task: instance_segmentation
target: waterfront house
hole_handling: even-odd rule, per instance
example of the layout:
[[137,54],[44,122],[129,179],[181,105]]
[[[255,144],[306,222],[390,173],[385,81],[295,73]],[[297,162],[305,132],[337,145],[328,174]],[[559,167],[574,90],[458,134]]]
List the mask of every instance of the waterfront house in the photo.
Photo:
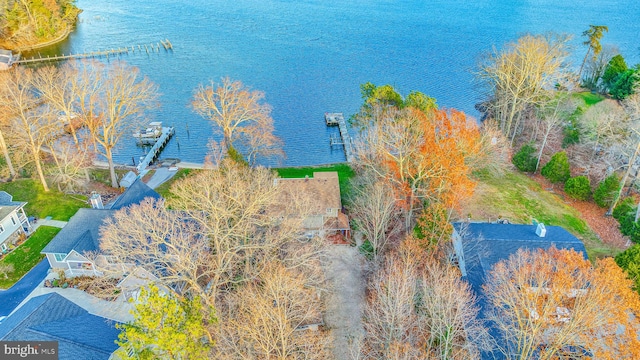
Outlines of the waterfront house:
[[[479,318],[485,318],[488,305],[482,289],[487,275],[498,262],[506,260],[520,249],[531,250],[555,248],[560,249],[573,249],[587,258],[586,250],[582,241],[561,227],[557,226],[546,226],[542,224],[529,225],[525,224],[474,223],[461,222],[454,224],[454,231],[452,236],[454,252],[452,259],[458,266],[463,278],[468,281],[477,298],[480,309]],[[483,352],[481,358],[485,360],[494,359],[503,359],[504,355],[495,350],[494,352]],[[496,328],[490,327],[489,332],[499,341],[501,335]]]
[[84,309],[56,293],[49,293],[31,299],[0,323],[0,341],[58,342],[58,353],[53,357],[62,360],[93,359],[110,359],[112,353],[119,348],[115,343],[120,332],[116,327],[117,322],[91,314]]
[[[340,195],[339,177],[337,172],[314,172],[313,177],[297,178],[279,178],[275,179],[275,184],[279,190],[279,195],[282,206],[282,210],[286,209],[286,204],[292,203],[303,194],[308,196],[312,201],[305,210],[310,214],[303,219],[303,230],[306,236],[323,236],[338,233],[347,238],[350,236],[350,229],[348,217],[342,211],[342,207]],[[290,216],[297,214],[286,214]]]
[[0,191],[0,254],[9,251],[9,246],[17,242],[21,234],[27,234],[31,229],[31,225],[24,211],[24,207],[28,202],[19,202],[13,201],[12,195],[4,191]]
[[[59,233],[44,248],[41,253],[46,255],[51,268],[55,270],[63,270],[68,277],[83,275],[102,275],[95,261],[100,261],[100,266],[110,267],[117,266],[121,267],[122,271],[126,273],[127,267],[123,264],[109,263],[109,258],[99,254],[100,237],[99,230],[100,226],[118,210],[139,203],[146,198],[161,199],[160,195],[145,184],[139,179],[133,184],[109,206],[105,208],[99,201],[93,208],[82,208],[76,213]],[[86,253],[92,253],[99,256],[91,259]]]

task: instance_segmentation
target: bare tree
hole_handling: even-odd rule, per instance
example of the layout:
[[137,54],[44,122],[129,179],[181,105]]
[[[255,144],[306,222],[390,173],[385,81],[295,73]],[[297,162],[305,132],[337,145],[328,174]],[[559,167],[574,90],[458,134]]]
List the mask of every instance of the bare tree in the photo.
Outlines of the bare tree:
[[124,208],[114,214],[112,218],[107,219],[101,229],[100,250],[111,259],[104,263],[103,270],[121,271],[123,269],[113,264],[134,264],[143,267],[160,278],[163,284],[172,288],[178,288],[193,291],[198,295],[203,295],[211,270],[209,264],[210,253],[206,240],[198,236],[198,228],[184,218],[183,214],[177,211],[169,211],[164,206],[164,201],[160,200],[147,199],[139,204]]
[[570,95],[558,93],[559,94],[551,94],[551,97],[546,99],[546,101],[542,101],[538,111],[538,126],[541,131],[542,138],[539,147],[540,147],[537,159],[535,170],[539,169],[541,158],[553,131],[575,111],[577,107],[576,103],[570,99]]
[[637,358],[640,353],[640,343],[638,339],[640,300],[633,290],[633,284],[611,258],[597,261],[595,267],[580,254],[572,250],[560,250],[552,248],[548,250],[528,251],[520,250],[508,259],[496,264],[488,276],[484,290],[492,309],[489,316],[501,333],[500,350],[507,358],[528,359],[547,359],[582,357],[586,352],[596,358]]
[[359,180],[353,181],[353,196],[349,206],[350,213],[358,229],[372,246],[374,259],[377,260],[379,255],[383,254],[386,249],[388,240],[398,233],[402,229],[401,220],[402,216],[401,211],[396,204],[396,195],[392,188],[385,182],[379,180],[372,174],[365,174],[358,177]]
[[55,162],[55,166],[49,169],[49,173],[52,177],[54,183],[56,183],[59,191],[73,191],[79,188],[84,188],[89,180],[90,182],[88,169],[92,167],[94,154],[87,141],[78,142],[77,144],[73,144],[65,138],[61,138],[49,143],[50,152]]
[[[100,151],[107,159],[109,166],[112,187],[118,187],[118,183],[113,162],[113,150],[118,144],[122,136],[130,134],[135,128],[139,128],[145,120],[145,111],[155,106],[158,95],[157,86],[145,77],[140,79],[138,68],[128,66],[122,62],[115,62],[104,68],[97,68],[91,71],[105,71],[96,77],[88,76],[89,81],[101,80],[98,96],[91,100],[95,101],[97,105],[88,104],[88,114],[85,114],[93,141],[98,145],[96,150]],[[95,95],[89,86],[88,96]]]
[[327,347],[328,343],[325,331],[317,327],[322,321],[322,302],[315,290],[305,286],[306,280],[301,274],[292,271],[277,263],[269,263],[260,277],[244,286],[234,295],[229,308],[225,313],[228,317],[221,318],[222,335],[220,341],[220,351],[233,353],[235,358],[270,359],[326,359],[328,355]]
[[[619,158],[622,159],[622,166],[627,167],[621,179],[620,188],[608,212],[610,215],[617,204],[621,196],[623,188],[625,187],[630,176],[637,165],[638,158],[640,155],[640,96],[637,94],[633,94],[623,102],[624,113],[622,119],[625,120],[618,125],[624,128],[623,137],[616,143],[614,147]],[[633,182],[637,179],[638,171],[636,170]]]
[[541,93],[545,89],[549,90],[565,77],[564,68],[567,56],[566,45],[568,37],[549,34],[550,35],[526,35],[520,38],[515,42],[507,44],[501,51],[495,50],[480,65],[478,76],[481,81],[485,83],[489,90],[491,100],[488,104],[488,111],[498,122],[504,134],[511,139],[512,143],[521,125],[526,109],[538,103]]
[[461,359],[478,358],[480,350],[489,349],[489,337],[486,329],[477,318],[478,310],[475,304],[475,298],[468,284],[462,280],[454,269],[442,264],[431,254],[421,251],[414,240],[406,239],[397,252],[389,255],[385,260],[383,268],[373,276],[370,282],[369,299],[365,313],[365,328],[367,332],[363,350],[368,358],[418,358],[441,359]]
[[620,53],[617,47],[609,45],[603,45],[601,51],[596,56],[588,57],[585,66],[585,72],[582,80],[585,87],[594,90],[605,91],[602,88],[601,78],[611,58]]
[[[7,128],[7,124],[11,113],[11,109],[6,107],[10,105],[8,103],[0,102],[0,150],[2,150],[9,172],[11,177],[15,177],[16,173],[13,164],[3,130]],[[3,97],[2,92],[7,89],[8,85],[9,76],[9,72],[4,72],[0,74],[0,98]]]
[[206,119],[211,121],[215,129],[223,136],[222,143],[229,149],[239,147],[246,152],[249,162],[254,162],[257,155],[268,156],[281,153],[280,147],[281,143],[279,139],[273,135],[273,120],[271,116],[271,107],[264,102],[264,92],[251,90],[239,81],[234,81],[224,77],[219,85],[213,82],[206,86],[201,85],[195,92],[192,106],[197,113]]
[[323,254],[323,240],[318,238],[302,241],[302,222],[308,213],[310,201],[309,194],[298,194],[285,200],[281,198],[281,190],[274,185],[275,174],[266,168],[248,168],[230,161],[225,161],[216,169],[204,171],[175,183],[171,190],[175,196],[168,201],[172,208],[182,210],[199,225],[201,234],[207,239],[212,255],[211,264],[215,270],[209,285],[213,294],[235,284],[242,283],[259,275],[263,270],[267,259],[278,259],[289,269],[296,269],[305,273],[309,284],[319,284],[323,281],[318,271]]
[[14,145],[20,147],[29,153],[34,164],[41,183],[45,191],[49,191],[41,161],[41,151],[44,144],[53,136],[60,132],[60,128],[54,119],[50,108],[47,104],[43,104],[41,99],[36,96],[33,85],[35,75],[33,70],[26,68],[18,68],[9,74],[4,91],[0,95],[0,103],[4,104],[9,112],[7,125],[7,129],[14,140]]
[[34,86],[39,93],[41,98],[57,113],[57,120],[63,122],[65,130],[72,134],[75,143],[78,144],[78,138],[76,134],[77,128],[79,124],[79,119],[74,106],[77,102],[77,95],[71,85],[75,82],[78,75],[78,69],[71,65],[66,64],[58,68],[53,66],[49,66],[38,69],[34,81]]
[[421,336],[420,331],[420,320],[416,311],[418,287],[418,268],[415,260],[411,258],[402,258],[396,255],[390,255],[386,258],[381,270],[374,274],[369,286],[369,296],[363,321],[366,333],[365,344],[363,349],[368,358],[377,359],[399,358],[400,353],[405,353],[408,358],[427,357],[420,347]]
[[589,156],[586,165],[588,174],[594,166],[597,167],[598,162],[605,161],[614,161],[607,166],[615,168],[619,167],[620,157],[615,154],[619,151],[619,145],[628,135],[628,128],[629,124],[628,119],[625,115],[620,106],[613,101],[605,100],[593,105],[578,118],[579,126],[583,135],[583,140],[581,146],[586,148],[585,151]]

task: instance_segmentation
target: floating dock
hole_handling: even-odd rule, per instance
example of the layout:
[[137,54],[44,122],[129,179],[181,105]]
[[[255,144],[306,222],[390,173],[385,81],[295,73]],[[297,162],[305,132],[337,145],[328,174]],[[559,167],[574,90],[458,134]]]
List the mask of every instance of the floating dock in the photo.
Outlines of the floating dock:
[[155,142],[147,154],[136,167],[139,174],[143,173],[150,164],[157,159],[161,152],[175,132],[174,127],[162,127],[162,133],[155,141]]
[[342,146],[344,150],[347,162],[353,162],[354,158],[353,152],[353,141],[348,132],[348,129],[344,117],[343,113],[325,113],[325,122],[327,126],[338,126],[339,128],[340,136],[332,136],[330,139],[330,146]]

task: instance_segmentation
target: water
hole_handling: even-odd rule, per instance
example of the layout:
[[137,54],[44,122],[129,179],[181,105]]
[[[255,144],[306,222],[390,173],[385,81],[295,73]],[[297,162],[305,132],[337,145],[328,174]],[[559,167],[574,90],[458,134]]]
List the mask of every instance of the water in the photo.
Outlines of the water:
[[[341,148],[330,149],[329,136],[338,130],[324,126],[323,112],[343,112],[347,115],[356,112],[361,102],[359,84],[369,81],[378,84],[392,84],[403,94],[416,89],[436,98],[440,106],[457,108],[477,117],[474,105],[482,96],[471,74],[481,54],[512,40],[525,33],[563,32],[575,35],[575,61],[578,65],[586,49],[580,45],[580,34],[591,24],[608,25],[610,29],[602,42],[617,45],[630,64],[639,63],[640,1],[628,1],[478,0],[350,0],[280,0],[189,0],[78,0],[77,5],[83,9],[77,29],[66,41],[42,52],[55,53],[83,52],[157,42],[161,39],[171,39],[175,52],[122,56],[127,62],[140,68],[142,73],[160,86],[162,108],[152,113],[149,121],[160,121],[176,127],[177,135],[163,152],[163,157],[179,158],[184,161],[202,162],[207,149],[206,145],[213,132],[211,125],[192,111],[189,106],[193,91],[199,84],[229,76],[266,93],[266,100],[273,108],[276,134],[283,139],[287,156],[283,164],[292,166],[323,164],[345,161]],[[130,163],[132,156],[143,155],[143,150],[136,147],[133,138],[126,137],[115,155],[116,162]]]

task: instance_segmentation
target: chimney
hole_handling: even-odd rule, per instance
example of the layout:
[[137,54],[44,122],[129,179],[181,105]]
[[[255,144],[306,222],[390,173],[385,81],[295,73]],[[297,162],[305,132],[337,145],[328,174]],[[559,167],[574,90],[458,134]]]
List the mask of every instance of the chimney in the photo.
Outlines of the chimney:
[[93,192],[90,198],[92,208],[97,209],[104,209],[104,207],[102,199],[100,195],[100,194]]
[[542,223],[538,223],[536,229],[536,235],[540,237],[545,237],[546,235],[546,228],[544,224]]

